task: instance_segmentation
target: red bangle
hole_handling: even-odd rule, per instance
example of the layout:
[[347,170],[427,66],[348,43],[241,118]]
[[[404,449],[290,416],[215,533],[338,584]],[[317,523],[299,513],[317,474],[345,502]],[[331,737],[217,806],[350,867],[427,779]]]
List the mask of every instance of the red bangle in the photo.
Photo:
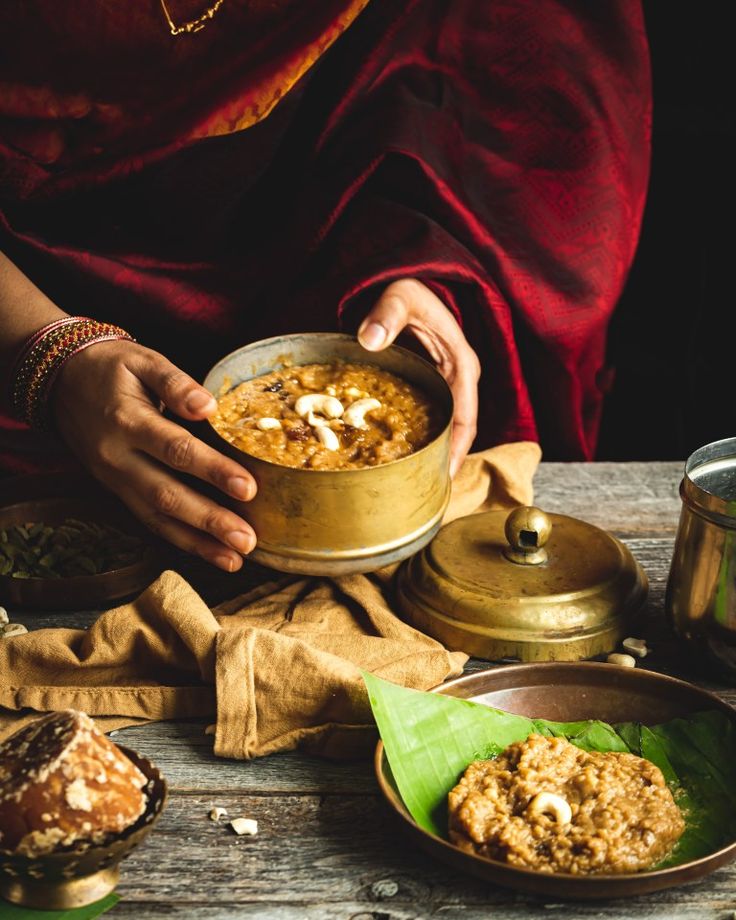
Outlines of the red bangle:
[[91,345],[98,342],[119,339],[135,341],[126,331],[117,326],[84,317],[65,317],[39,329],[25,342],[17,358],[11,380],[11,403],[16,416],[34,428],[41,430],[50,430],[49,399],[53,385],[60,371],[69,359]]

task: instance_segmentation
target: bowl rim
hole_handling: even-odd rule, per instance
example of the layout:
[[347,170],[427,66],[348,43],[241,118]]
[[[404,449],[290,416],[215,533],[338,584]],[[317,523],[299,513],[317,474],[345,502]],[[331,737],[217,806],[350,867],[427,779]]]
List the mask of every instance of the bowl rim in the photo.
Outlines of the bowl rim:
[[[550,880],[550,885],[565,884],[585,889],[610,885],[624,885],[640,879],[654,884],[646,891],[669,887],[667,883],[681,875],[687,874],[682,883],[693,877],[706,874],[710,863],[713,869],[717,868],[731,856],[736,855],[736,830],[733,841],[711,853],[675,866],[632,873],[615,873],[578,875],[569,873],[550,873],[511,865],[463,850],[451,842],[428,831],[418,825],[408,811],[398,791],[388,783],[384,774],[384,763],[389,767],[382,739],[378,740],[373,759],[374,771],[382,796],[394,812],[413,832],[419,834],[432,849],[439,845],[447,854],[448,859],[466,861],[470,864],[487,865],[515,882],[509,882],[510,886],[535,890],[540,882]],[[620,672],[630,672],[630,669],[601,662],[543,662],[493,666],[485,671],[471,672],[431,688],[428,692],[450,695],[445,692],[448,688],[472,684],[488,670],[498,670],[509,675],[539,673],[546,669],[590,669],[603,674],[613,668]],[[666,683],[702,696],[704,703],[728,714],[736,725],[736,709],[711,692],[682,679],[641,668],[636,671],[645,681]],[[705,869],[696,876],[691,875],[692,870]],[[460,699],[473,699],[469,695]],[[535,685],[532,683],[516,687]]]
[[[448,416],[442,427],[434,437],[420,449],[390,461],[370,466],[342,469],[313,469],[302,467],[292,467],[259,457],[243,450],[221,436],[212,424],[210,417],[205,420],[214,436],[232,450],[242,454],[258,465],[262,464],[270,468],[289,470],[295,474],[313,476],[317,474],[366,474],[378,468],[383,469],[389,468],[423,454],[448,432],[452,430],[455,402],[450,386],[434,365],[423,357],[400,345],[393,344],[379,352],[370,352],[366,350],[366,355],[381,354],[397,351],[421,363],[433,373],[445,392],[448,402]],[[286,341],[293,338],[304,339],[331,339],[359,344],[356,337],[347,333],[333,332],[305,332],[274,336],[256,341],[235,349],[222,357],[207,371],[203,384],[219,365],[236,355],[249,349]],[[230,387],[226,392],[243,383],[263,375],[256,375],[252,377],[247,377]],[[306,363],[328,363],[326,362],[312,361]],[[294,367],[300,367],[305,365],[295,363]],[[212,393],[216,400],[218,394]]]

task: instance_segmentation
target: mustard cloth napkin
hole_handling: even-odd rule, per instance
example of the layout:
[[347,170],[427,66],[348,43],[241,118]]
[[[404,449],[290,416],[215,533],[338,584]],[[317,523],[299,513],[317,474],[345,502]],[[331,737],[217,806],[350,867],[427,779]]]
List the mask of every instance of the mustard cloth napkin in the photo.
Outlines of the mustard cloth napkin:
[[[461,672],[467,655],[447,652],[441,644],[402,622],[389,607],[391,571],[383,570],[372,575],[356,575],[334,578],[280,577],[211,610],[181,575],[167,570],[137,600],[104,613],[88,630],[58,628],[38,630],[0,642],[0,740],[38,712],[77,708],[95,717],[104,731],[145,720],[216,717],[215,754],[244,759],[299,747],[327,756],[360,756],[373,741],[370,709],[360,672],[362,668],[404,686],[425,690]],[[496,447],[468,457],[453,485],[446,521],[470,513],[532,502],[532,478],[541,455],[537,444],[521,442]]]

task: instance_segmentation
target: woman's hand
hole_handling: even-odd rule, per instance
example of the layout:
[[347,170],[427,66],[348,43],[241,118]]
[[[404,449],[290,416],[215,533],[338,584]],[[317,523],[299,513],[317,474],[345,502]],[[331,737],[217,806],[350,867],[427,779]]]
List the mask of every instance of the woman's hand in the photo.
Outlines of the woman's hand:
[[478,403],[477,385],[480,374],[480,363],[452,314],[432,291],[416,279],[402,279],[389,285],[361,324],[358,333],[359,342],[368,350],[379,351],[390,345],[404,329],[410,330],[424,347],[449,385],[454,398],[454,410],[450,468],[451,476],[455,475],[472,444],[476,434]]
[[160,414],[159,401],[180,418],[194,421],[206,419],[216,411],[216,402],[210,393],[157,352],[127,341],[96,343],[67,361],[54,387],[53,412],[58,431],[86,467],[124,502],[149,529],[182,549],[196,554],[230,573],[242,567],[242,556],[254,548],[256,540],[253,530],[242,518],[184,484],[175,473],[185,473],[211,484],[237,500],[248,500],[254,496],[257,487],[249,473],[233,460],[227,458]]

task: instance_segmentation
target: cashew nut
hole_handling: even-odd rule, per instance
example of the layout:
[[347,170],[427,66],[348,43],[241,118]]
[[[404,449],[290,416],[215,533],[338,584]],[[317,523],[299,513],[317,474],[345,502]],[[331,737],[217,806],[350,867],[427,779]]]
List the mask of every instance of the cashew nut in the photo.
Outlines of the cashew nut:
[[331,385],[330,385],[325,388],[325,392],[326,394],[334,397],[337,395],[337,391],[335,387]]
[[317,415],[312,411],[310,411],[307,416],[306,419],[309,425],[316,428],[321,427],[327,426],[329,423],[328,419]]
[[381,407],[381,402],[374,398],[368,398],[364,399],[360,399],[350,405],[345,411],[342,417],[345,424],[358,429],[363,429],[367,427],[365,420],[366,414]]
[[645,640],[628,636],[622,643],[623,648],[628,652],[638,658],[645,658],[649,651],[647,646]]
[[548,792],[540,792],[532,798],[527,808],[529,815],[543,814],[547,814],[554,818],[557,823],[561,825],[569,823],[572,818],[572,812],[569,803],[562,797],[556,794]]
[[318,413],[329,418],[337,418],[343,415],[344,408],[342,404],[336,397],[325,394],[316,394],[306,394],[299,397],[295,404],[295,410],[301,418],[307,418],[310,413]]
[[332,429],[326,426],[316,427],[316,435],[322,446],[331,451],[335,451],[338,450],[340,445],[338,437]]
[[369,395],[364,391],[352,386],[345,389],[344,396],[352,400],[355,400]]
[[220,818],[227,816],[227,811],[224,807],[220,806],[215,806],[210,810],[209,815],[210,820],[214,822],[219,823]]
[[633,668],[637,665],[635,659],[631,655],[614,653],[608,655],[606,661],[611,664],[626,667]]
[[257,820],[248,818],[235,818],[229,822],[232,829],[238,836],[242,835],[255,836],[258,832],[258,824]]
[[27,629],[23,624],[15,623],[8,623],[0,628],[0,638],[11,638],[9,637],[25,634],[29,631]]
[[278,419],[269,417],[262,417],[257,422],[257,428],[262,431],[277,430],[282,428],[281,422]]
[[9,622],[9,619],[7,611],[4,607],[0,606],[0,628]]

